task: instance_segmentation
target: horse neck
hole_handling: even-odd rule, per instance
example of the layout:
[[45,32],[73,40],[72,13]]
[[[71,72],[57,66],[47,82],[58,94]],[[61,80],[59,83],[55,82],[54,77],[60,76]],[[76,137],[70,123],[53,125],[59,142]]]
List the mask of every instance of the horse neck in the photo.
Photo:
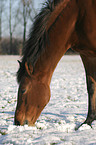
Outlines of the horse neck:
[[[47,45],[45,51],[39,59],[36,64],[34,70],[35,70],[34,74],[40,81],[45,82],[49,84],[50,84],[51,78],[55,68],[57,64],[61,58],[67,50],[71,46],[70,37],[71,37],[73,32],[75,28],[75,24],[77,19],[78,11],[77,5],[75,0],[73,0],[69,2],[68,3],[64,8],[61,13],[57,14],[59,15],[55,20],[54,22],[48,29],[49,45]],[[52,22],[53,21],[54,17],[53,18],[51,17]],[[49,22],[50,24],[52,23],[50,22]]]

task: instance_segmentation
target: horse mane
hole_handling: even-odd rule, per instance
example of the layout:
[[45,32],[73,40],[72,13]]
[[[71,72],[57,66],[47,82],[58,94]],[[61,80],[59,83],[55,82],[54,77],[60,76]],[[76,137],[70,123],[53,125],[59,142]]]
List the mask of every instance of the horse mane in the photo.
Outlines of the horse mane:
[[38,59],[44,51],[46,47],[47,40],[48,40],[46,29],[47,23],[49,19],[49,17],[54,10],[55,6],[61,1],[63,0],[46,0],[48,1],[43,4],[43,7],[38,15],[35,17],[33,25],[31,29],[30,28],[30,32],[28,40],[27,40],[23,49],[22,55],[22,59],[20,63],[20,68],[18,69],[17,76],[17,80],[19,84],[20,82],[22,77],[25,73],[25,62],[30,63],[33,67],[33,69]]

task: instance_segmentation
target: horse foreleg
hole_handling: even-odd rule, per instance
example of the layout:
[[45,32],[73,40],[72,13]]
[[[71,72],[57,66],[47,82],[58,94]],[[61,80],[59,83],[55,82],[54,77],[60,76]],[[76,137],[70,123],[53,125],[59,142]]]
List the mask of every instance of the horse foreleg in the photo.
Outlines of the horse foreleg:
[[85,68],[86,76],[87,87],[88,95],[88,112],[87,117],[84,123],[81,124],[78,128],[84,124],[86,123],[87,124],[91,126],[91,124],[95,119],[96,121],[96,57],[90,56],[81,55],[82,60]]

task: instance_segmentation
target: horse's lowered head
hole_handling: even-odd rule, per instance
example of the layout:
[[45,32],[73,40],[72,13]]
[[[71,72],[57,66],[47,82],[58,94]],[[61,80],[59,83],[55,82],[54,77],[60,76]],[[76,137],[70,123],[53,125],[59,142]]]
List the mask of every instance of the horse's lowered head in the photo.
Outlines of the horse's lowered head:
[[23,125],[28,124],[29,126],[33,126],[39,116],[41,112],[49,101],[50,97],[50,90],[48,85],[41,80],[43,79],[40,79],[34,75],[33,74],[33,69],[30,64],[30,68],[25,62],[25,72],[19,84],[18,95],[17,105],[15,115],[15,125]]

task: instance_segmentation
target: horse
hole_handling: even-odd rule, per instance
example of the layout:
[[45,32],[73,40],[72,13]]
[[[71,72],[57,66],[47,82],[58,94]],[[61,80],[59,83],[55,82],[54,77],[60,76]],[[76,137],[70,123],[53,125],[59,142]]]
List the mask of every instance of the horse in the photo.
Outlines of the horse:
[[44,108],[48,104],[51,95],[50,90],[50,84],[53,73],[58,63],[67,50],[70,48],[79,53],[80,56],[84,65],[86,76],[86,80],[88,95],[88,113],[86,119],[78,128],[85,123],[91,126],[92,122],[96,119],[96,0],[47,0],[39,13],[36,17],[32,26],[29,36],[23,49],[22,58],[19,62],[20,66],[17,73],[17,80],[19,85],[18,94],[17,105],[14,118],[15,125],[22,125],[22,126],[26,124],[33,127],[35,123]]

